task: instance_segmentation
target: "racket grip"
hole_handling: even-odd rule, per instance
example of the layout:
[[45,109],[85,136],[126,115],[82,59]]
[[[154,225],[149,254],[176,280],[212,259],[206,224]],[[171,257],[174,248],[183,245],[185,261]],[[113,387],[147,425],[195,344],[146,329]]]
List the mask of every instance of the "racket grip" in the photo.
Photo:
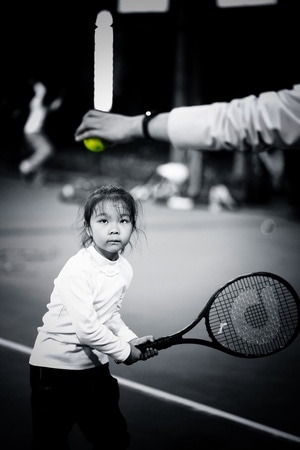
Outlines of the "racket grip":
[[170,336],[165,336],[167,337],[162,337],[158,339],[153,341],[154,342],[149,341],[145,343],[137,345],[136,346],[139,350],[143,352],[148,348],[153,348],[159,350],[165,349],[171,346],[172,344],[172,340]]

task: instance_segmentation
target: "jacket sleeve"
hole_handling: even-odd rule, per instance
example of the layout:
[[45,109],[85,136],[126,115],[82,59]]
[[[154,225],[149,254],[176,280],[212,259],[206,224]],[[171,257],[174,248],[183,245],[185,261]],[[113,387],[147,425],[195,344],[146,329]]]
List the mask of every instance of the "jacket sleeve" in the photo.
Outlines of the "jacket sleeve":
[[112,331],[114,335],[127,342],[131,341],[133,339],[137,338],[137,336],[124,322],[121,317],[120,311],[122,302],[124,297],[124,292],[123,292],[120,297],[115,311],[111,318],[105,323],[108,329]]
[[235,99],[229,102],[215,103],[208,105],[193,106],[174,108],[170,113],[168,125],[168,131],[171,142],[175,148],[201,150],[234,150],[245,151],[249,150],[262,151],[272,147],[280,149],[300,148],[300,84],[290,89],[281,90],[277,92],[272,91],[263,93],[258,96],[253,95],[239,99]]

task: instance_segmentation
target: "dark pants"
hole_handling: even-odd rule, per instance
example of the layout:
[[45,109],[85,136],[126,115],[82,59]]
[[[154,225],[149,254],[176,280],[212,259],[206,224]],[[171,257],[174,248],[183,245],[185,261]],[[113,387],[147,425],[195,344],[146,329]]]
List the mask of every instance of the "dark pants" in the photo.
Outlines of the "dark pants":
[[30,366],[30,380],[32,392],[31,396],[32,418],[33,450],[69,450],[68,437],[73,426],[76,422],[88,441],[93,444],[93,448],[105,450],[109,448],[124,449],[129,446],[129,437],[125,420],[119,409],[119,386],[117,380],[111,376],[108,364],[100,367],[86,370],[66,370],[45,368]]

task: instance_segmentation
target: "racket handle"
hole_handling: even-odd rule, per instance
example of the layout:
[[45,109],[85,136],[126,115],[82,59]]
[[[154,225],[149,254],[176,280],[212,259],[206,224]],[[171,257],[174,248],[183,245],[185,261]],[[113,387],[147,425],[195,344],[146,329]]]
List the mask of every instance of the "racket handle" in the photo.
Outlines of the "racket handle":
[[145,343],[137,345],[136,346],[139,350],[143,352],[144,351],[148,348],[154,348],[158,350],[160,350],[168,348],[173,345],[173,344],[172,340],[170,336],[166,336],[153,341],[154,342],[149,341]]

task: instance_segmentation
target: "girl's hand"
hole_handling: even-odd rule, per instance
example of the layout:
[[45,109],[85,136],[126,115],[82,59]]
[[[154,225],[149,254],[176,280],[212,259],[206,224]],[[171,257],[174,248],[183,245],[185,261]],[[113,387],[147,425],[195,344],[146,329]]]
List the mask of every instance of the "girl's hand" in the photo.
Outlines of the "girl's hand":
[[[158,350],[151,347],[151,342],[155,341],[152,335],[148,335],[140,338],[136,338],[130,341],[129,343],[131,347],[131,352],[127,359],[124,362],[124,364],[129,365],[133,364],[138,361],[141,360],[146,360],[157,355],[158,355]],[[148,342],[149,342],[149,348],[148,348],[143,352],[140,351],[136,346],[136,345],[140,344]]]
[[152,335],[148,335],[140,338],[133,339],[130,343],[135,346],[141,344],[143,344],[149,342],[149,349],[148,346],[144,352],[140,352],[141,354],[140,359],[142,360],[146,360],[157,355],[158,355],[158,351],[156,348],[152,348],[150,343],[154,341],[154,337]]

